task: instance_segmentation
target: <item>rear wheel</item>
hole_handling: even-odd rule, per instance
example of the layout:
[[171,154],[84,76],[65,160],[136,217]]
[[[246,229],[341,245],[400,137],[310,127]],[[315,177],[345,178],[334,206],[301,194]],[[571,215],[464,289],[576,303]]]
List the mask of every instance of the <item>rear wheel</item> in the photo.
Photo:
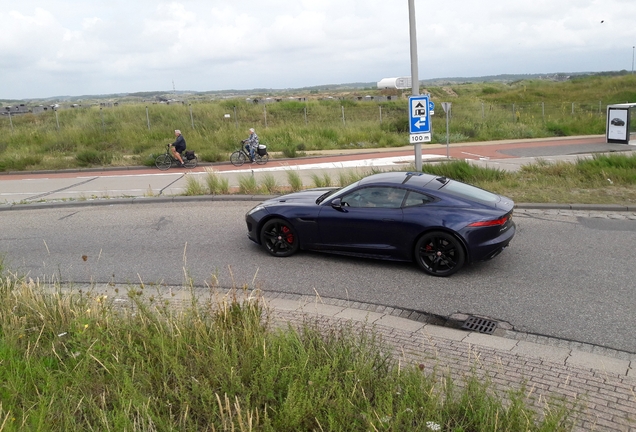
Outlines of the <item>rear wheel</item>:
[[159,170],[168,170],[171,166],[172,162],[172,158],[167,154],[163,154],[158,156],[155,161],[155,164]]
[[269,157],[267,153],[266,154],[261,156],[261,155],[256,154],[255,157],[255,162],[258,164],[265,164],[269,161],[268,160]]
[[294,229],[289,222],[282,219],[271,219],[265,223],[260,233],[261,244],[263,244],[268,252],[272,255],[278,257],[287,257],[297,252],[299,248],[299,240]]
[[423,235],[416,244],[415,249],[415,259],[418,265],[427,273],[434,276],[446,277],[451,275],[458,271],[465,263],[465,252],[462,245],[458,239],[449,233],[438,231],[434,231]]
[[196,156],[194,158],[190,159],[184,158],[184,166],[189,169],[192,169],[196,167],[198,163],[198,160]]
[[246,157],[244,153],[239,150],[238,150],[234,152],[233,152],[230,157],[230,162],[235,166],[240,166],[244,164],[246,160]]

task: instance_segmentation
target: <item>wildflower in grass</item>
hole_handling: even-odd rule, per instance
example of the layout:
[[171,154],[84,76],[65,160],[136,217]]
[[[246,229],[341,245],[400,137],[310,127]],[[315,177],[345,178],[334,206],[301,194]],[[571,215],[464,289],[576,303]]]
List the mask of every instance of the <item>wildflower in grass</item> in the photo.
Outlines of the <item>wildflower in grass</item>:
[[427,421],[426,424],[426,425],[430,430],[437,431],[441,430],[441,426],[440,425],[436,423],[431,421]]

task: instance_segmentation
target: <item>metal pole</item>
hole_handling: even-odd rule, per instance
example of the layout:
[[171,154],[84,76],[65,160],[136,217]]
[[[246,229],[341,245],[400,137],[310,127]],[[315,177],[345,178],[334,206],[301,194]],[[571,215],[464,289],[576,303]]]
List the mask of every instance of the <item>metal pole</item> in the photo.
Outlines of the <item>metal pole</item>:
[[10,122],[11,130],[13,133],[13,127],[11,115],[11,114],[10,110],[8,113]]
[[267,128],[268,127],[267,122],[267,116],[266,107],[264,104],[264,118],[265,128]]
[[[409,16],[410,42],[411,71],[412,91],[412,96],[418,96],[419,94],[418,59],[417,54],[417,43],[416,28],[415,11],[414,0],[408,0]],[[420,143],[415,143],[414,147],[415,167],[417,171],[422,171],[422,151]]]
[[238,125],[237,110],[235,105],[233,108],[234,111],[235,125],[238,130]]
[[544,124],[545,122],[545,104],[546,103],[542,102],[542,117]]
[[189,104],[190,115],[191,119],[191,124],[193,130],[194,128],[193,115],[192,110],[192,106],[193,105]]
[[342,115],[342,119],[343,125],[346,125],[345,119],[344,106],[341,106]]
[[309,124],[308,123],[307,114],[307,107],[304,107],[304,113],[305,125]]
[[634,52],[636,48],[636,46],[633,46],[632,61],[632,70],[631,72],[633,75],[634,71]]
[[447,143],[446,150],[446,154],[448,160],[450,158],[449,153],[449,119],[451,108],[449,105],[448,110],[446,110],[446,145]]
[[57,130],[59,131],[60,128],[59,123],[58,115],[57,113],[57,109],[54,109],[56,118]]
[[[149,113],[148,107],[146,106],[147,125],[148,129],[149,130],[150,130]],[[101,108],[100,109],[101,111]]]
[[379,115],[380,123],[382,123],[382,106],[379,106]]
[[105,125],[103,115],[103,110],[101,106],[100,108],[100,115],[102,126],[102,130],[104,134],[105,132]]

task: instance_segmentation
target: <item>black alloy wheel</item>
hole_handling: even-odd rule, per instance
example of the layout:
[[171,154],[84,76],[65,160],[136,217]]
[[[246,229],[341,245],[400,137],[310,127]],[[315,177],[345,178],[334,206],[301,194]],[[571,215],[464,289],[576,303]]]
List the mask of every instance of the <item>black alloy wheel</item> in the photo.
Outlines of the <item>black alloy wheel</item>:
[[444,277],[452,275],[460,269],[465,264],[466,255],[461,242],[452,234],[440,231],[434,231],[423,235],[418,241],[415,247],[415,259],[418,265],[427,273],[434,276]]
[[260,237],[261,242],[270,254],[277,257],[287,257],[297,252],[299,248],[299,239],[290,223],[282,219],[271,219],[265,223],[261,230]]

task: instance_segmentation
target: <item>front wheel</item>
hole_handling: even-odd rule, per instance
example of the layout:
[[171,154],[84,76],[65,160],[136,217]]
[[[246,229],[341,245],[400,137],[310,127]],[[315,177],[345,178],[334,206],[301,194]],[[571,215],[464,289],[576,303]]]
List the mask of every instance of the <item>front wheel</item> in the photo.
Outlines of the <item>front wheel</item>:
[[230,157],[230,162],[235,166],[241,166],[245,163],[246,159],[246,157],[244,153],[239,150],[238,150],[234,152],[233,152]]
[[185,158],[184,161],[184,166],[189,169],[192,169],[196,167],[198,163],[198,158],[195,156],[194,158],[190,159]]
[[299,248],[299,239],[294,229],[290,223],[282,219],[271,219],[265,223],[260,233],[260,240],[270,254],[276,257],[287,257],[297,252]]
[[163,154],[158,156],[155,161],[155,164],[159,170],[168,170],[171,166],[172,162],[172,158],[167,154]]
[[465,263],[465,253],[462,245],[458,239],[452,234],[440,231],[434,231],[423,235],[416,244],[414,252],[417,264],[427,273],[434,276],[444,277],[452,275],[460,269]]
[[255,155],[255,162],[258,164],[266,164],[268,161],[269,157],[267,153],[264,155]]

